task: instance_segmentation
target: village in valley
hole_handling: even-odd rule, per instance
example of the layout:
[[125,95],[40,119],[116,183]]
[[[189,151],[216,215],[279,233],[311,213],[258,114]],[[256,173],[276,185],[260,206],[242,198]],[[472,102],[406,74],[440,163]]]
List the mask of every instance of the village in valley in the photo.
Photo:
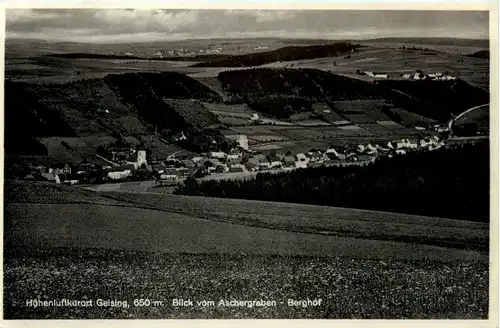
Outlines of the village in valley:
[[442,138],[449,128],[436,125],[428,128],[435,129],[433,136],[420,139],[403,139],[390,141],[385,144],[371,143],[354,145],[350,147],[330,147],[326,149],[311,149],[307,152],[302,153],[280,152],[275,151],[267,154],[254,150],[249,149],[247,135],[240,135],[236,146],[227,153],[222,151],[215,151],[198,154],[186,151],[180,151],[169,156],[163,160],[154,160],[148,159],[146,147],[142,146],[133,147],[124,143],[120,143],[106,150],[107,158],[97,153],[95,163],[87,162],[73,167],[66,163],[46,166],[40,165],[32,166],[32,171],[22,180],[34,180],[73,185],[81,185],[154,180],[157,185],[166,186],[177,185],[190,176],[199,179],[237,179],[255,176],[259,172],[269,172],[276,173],[290,171],[295,169],[312,168],[326,166],[340,166],[369,164],[378,158],[386,156],[391,157],[406,154],[413,151],[434,151],[446,145]]

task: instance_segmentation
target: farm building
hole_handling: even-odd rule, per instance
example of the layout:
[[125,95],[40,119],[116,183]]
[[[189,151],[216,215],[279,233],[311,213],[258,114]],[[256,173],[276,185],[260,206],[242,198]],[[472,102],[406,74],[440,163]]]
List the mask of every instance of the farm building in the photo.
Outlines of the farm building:
[[124,160],[129,159],[135,154],[136,150],[127,146],[128,147],[122,146],[124,147],[112,147],[108,149],[108,151],[111,155],[111,160],[115,161],[118,160]]
[[169,174],[164,173],[159,176],[160,180],[178,180],[179,178],[180,177],[176,174],[174,174],[168,173]]
[[42,173],[45,172],[46,172],[47,168],[43,165],[38,165],[31,168],[34,170]]
[[255,122],[254,123],[259,121],[259,115],[255,113],[253,113],[250,119],[251,122]]
[[295,167],[296,159],[294,156],[288,155],[290,156],[285,156],[283,160],[285,168],[286,167]]
[[134,164],[124,164],[120,166],[119,165],[118,170],[123,171],[135,171],[136,168]]
[[195,167],[195,163],[193,161],[189,160],[183,160],[181,161],[183,166],[187,168],[191,168]]
[[418,144],[414,142],[407,139],[402,139],[401,142],[397,142],[396,147],[398,149],[414,149],[418,148]]
[[153,164],[151,165],[153,173],[154,172],[159,173],[163,173],[165,171],[166,167],[166,165],[161,163],[159,164]]
[[119,170],[115,171],[107,172],[107,173],[106,177],[112,180],[119,180],[124,179],[130,176],[131,175],[131,171],[127,170],[128,171],[117,171]]
[[264,157],[264,158],[259,159],[259,169],[269,169],[271,168],[271,164],[268,159]]
[[66,164],[56,164],[49,167],[48,173],[58,173],[71,174],[72,170],[70,166]]
[[404,79],[411,79],[411,74],[403,74],[402,77]]

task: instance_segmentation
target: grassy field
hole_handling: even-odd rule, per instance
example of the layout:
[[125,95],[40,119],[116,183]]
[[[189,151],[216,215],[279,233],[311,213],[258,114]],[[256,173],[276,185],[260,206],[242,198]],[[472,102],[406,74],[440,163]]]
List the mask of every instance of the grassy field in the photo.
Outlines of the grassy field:
[[[319,206],[182,196],[104,192],[98,193],[68,186],[7,181],[5,194],[4,309],[7,318],[240,318],[486,318],[488,309],[488,256],[484,248],[488,243],[488,227],[484,224],[435,218]],[[26,307],[26,299],[50,300],[63,298],[82,300],[113,299],[129,301],[129,307],[102,308]],[[200,300],[275,300],[277,307],[172,307],[173,298]],[[287,299],[322,299],[323,306],[305,308],[286,306]],[[164,302],[148,308],[133,306],[133,300],[142,298]]]

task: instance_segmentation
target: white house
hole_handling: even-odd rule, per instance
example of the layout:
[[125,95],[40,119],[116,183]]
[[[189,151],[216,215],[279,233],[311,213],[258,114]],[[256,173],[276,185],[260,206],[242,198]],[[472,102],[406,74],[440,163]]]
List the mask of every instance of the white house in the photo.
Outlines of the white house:
[[376,155],[378,152],[377,148],[373,146],[370,144],[368,144],[366,148],[366,154],[371,155]]
[[222,159],[227,157],[227,154],[223,152],[211,152],[210,155],[211,159],[212,158]]
[[402,78],[405,79],[411,79],[411,74],[403,74]]
[[254,122],[259,121],[259,115],[255,113],[253,113],[250,119],[253,123]]
[[356,149],[358,153],[363,153],[365,150],[365,146],[361,144],[359,144]]
[[279,158],[272,158],[270,163],[270,167],[272,168],[276,168],[281,167],[283,166],[283,162],[278,159]]
[[131,175],[131,171],[129,170],[125,170],[123,171],[107,172],[107,177],[113,180],[125,179],[126,178]]
[[388,74],[375,74],[374,77],[377,78],[386,78],[384,79],[388,78]]
[[330,149],[327,149],[325,153],[329,155],[331,154],[337,157],[339,156],[338,152],[333,148],[328,148]]

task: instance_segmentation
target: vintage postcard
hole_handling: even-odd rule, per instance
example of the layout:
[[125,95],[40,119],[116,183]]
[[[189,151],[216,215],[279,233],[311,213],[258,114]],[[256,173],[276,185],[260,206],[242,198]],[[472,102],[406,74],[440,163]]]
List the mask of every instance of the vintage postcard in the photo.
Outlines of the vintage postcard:
[[498,43],[497,5],[492,3],[403,5],[399,4],[288,5],[164,5],[140,7],[129,8],[98,5],[27,7],[5,7],[3,133],[3,325],[14,326],[13,320],[82,319],[314,319],[341,320],[338,325],[353,319],[454,319],[443,324],[498,326],[498,209],[497,205]]

